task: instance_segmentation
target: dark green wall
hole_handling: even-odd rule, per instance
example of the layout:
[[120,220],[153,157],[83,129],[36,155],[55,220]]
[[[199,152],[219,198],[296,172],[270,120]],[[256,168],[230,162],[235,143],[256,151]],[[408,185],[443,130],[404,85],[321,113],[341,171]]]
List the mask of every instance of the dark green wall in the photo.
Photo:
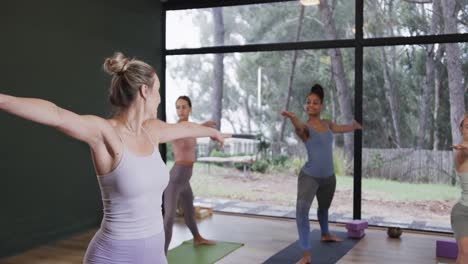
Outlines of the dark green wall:
[[[3,2],[0,11],[0,92],[18,96],[37,97],[50,100],[63,107],[81,114],[95,114],[106,118],[110,112],[107,97],[109,78],[101,69],[104,58],[118,51],[148,62],[155,67],[160,75],[161,47],[161,22],[162,8],[159,0],[135,0],[131,1],[115,0],[51,0],[33,1],[18,0]],[[0,112],[0,257],[10,255],[31,247],[99,225],[102,214],[99,189],[87,146],[63,135],[51,128],[38,125]]]

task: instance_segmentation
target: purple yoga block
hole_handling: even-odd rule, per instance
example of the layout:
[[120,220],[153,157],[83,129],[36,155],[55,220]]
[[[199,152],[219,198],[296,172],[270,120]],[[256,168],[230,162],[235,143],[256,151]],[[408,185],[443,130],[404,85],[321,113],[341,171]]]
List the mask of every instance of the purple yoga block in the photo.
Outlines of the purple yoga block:
[[437,240],[436,243],[436,256],[445,258],[456,259],[458,254],[458,247],[456,241],[450,240]]
[[346,229],[348,230],[357,231],[365,229],[368,227],[368,222],[365,220],[354,220],[352,221],[347,223],[346,225]]
[[361,238],[365,235],[364,230],[364,229],[360,230],[348,230],[347,233],[348,237],[353,238]]

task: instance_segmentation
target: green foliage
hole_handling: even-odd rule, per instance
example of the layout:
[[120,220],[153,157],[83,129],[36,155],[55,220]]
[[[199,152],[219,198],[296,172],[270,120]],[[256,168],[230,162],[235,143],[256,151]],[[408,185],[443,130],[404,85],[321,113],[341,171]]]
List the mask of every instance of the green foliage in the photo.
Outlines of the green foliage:
[[343,155],[343,151],[339,149],[336,149],[333,153],[333,163],[335,175],[345,175],[346,169],[345,160]]
[[257,146],[259,154],[260,152],[264,158],[267,158],[267,150],[270,148],[271,144],[262,134],[258,136],[257,137],[259,141]]
[[371,161],[371,165],[370,167],[377,169],[382,167],[384,163],[383,157],[378,152],[374,152],[372,155]]
[[166,152],[166,157],[167,161],[172,161],[174,160],[172,148],[172,144],[166,144],[167,151]]
[[277,156],[273,156],[271,160],[271,164],[275,166],[284,166],[286,163],[288,159],[288,156],[286,155],[275,155]]
[[288,165],[288,166],[293,173],[298,176],[303,166],[304,166],[305,160],[301,158],[293,158],[289,160]]
[[210,154],[210,157],[229,157],[230,155],[225,153],[221,151],[219,151],[215,149],[213,149]]
[[255,172],[264,173],[265,173],[269,166],[269,162],[265,160],[257,160],[252,164],[251,165],[251,171]]

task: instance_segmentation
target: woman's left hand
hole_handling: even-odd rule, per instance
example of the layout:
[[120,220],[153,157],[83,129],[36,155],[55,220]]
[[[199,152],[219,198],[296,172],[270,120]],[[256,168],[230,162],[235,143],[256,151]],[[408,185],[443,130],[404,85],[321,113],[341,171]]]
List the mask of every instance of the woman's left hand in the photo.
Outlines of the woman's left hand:
[[463,151],[468,151],[468,145],[464,144],[457,144],[459,145],[454,145],[449,147],[452,148],[456,150]]

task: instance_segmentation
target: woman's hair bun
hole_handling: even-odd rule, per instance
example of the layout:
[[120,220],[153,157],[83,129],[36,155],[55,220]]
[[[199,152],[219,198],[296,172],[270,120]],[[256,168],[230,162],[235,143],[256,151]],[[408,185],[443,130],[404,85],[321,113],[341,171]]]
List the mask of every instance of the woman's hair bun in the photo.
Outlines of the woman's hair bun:
[[124,54],[120,52],[116,52],[113,56],[105,59],[105,61],[103,65],[104,71],[111,75],[117,74],[121,74],[125,72],[128,66],[129,60]]

